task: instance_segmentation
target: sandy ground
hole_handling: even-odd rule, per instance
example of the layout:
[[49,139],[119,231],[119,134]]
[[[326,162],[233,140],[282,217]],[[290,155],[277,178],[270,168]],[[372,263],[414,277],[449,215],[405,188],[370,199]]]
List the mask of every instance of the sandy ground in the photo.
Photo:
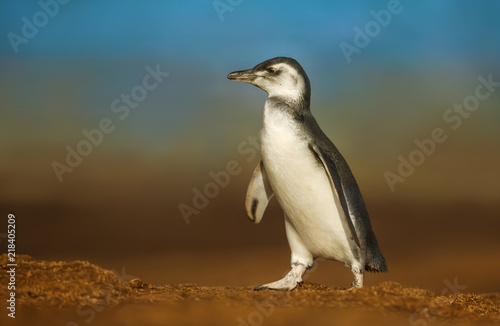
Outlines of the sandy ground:
[[[471,293],[450,285],[447,290],[436,291],[407,287],[395,282],[387,281],[363,288],[349,291],[339,287],[332,287],[307,281],[299,288],[292,292],[254,291],[248,286],[202,286],[192,283],[153,285],[118,271],[110,271],[85,261],[63,262],[39,261],[25,255],[17,256],[16,293],[17,308],[15,321],[5,313],[0,316],[1,325],[63,325],[70,326],[91,324],[96,325],[306,325],[359,324],[382,325],[419,325],[451,323],[461,325],[500,323],[500,293]],[[0,262],[2,269],[7,270],[7,255],[1,255]],[[0,278],[2,284],[7,284],[8,280],[5,271]],[[1,292],[2,298],[7,298],[7,290],[3,286]]]
[[[243,201],[248,180],[242,176],[241,188],[236,181],[187,225],[178,212],[177,204],[187,200],[168,196],[175,191],[146,184],[133,189],[113,179],[117,183],[94,194],[96,187],[90,184],[77,185],[82,191],[79,196],[68,195],[55,201],[9,200],[16,215],[16,252],[33,258],[21,256],[17,277],[17,317],[15,321],[7,317],[7,308],[0,316],[0,325],[252,325],[437,325],[445,323],[468,325],[499,323],[499,266],[500,239],[498,235],[500,206],[498,202],[450,201],[407,201],[367,199],[373,226],[390,273],[366,275],[366,289],[346,292],[352,281],[352,273],[339,262],[319,260],[306,276],[304,285],[291,293],[251,291],[254,286],[281,278],[289,269],[290,250],[287,243],[281,211],[275,201],[271,203],[260,225],[253,225],[245,215]],[[0,292],[2,300],[6,300],[7,274],[0,272]],[[137,277],[145,284],[140,282],[128,283]],[[5,256],[0,263],[5,269]]]

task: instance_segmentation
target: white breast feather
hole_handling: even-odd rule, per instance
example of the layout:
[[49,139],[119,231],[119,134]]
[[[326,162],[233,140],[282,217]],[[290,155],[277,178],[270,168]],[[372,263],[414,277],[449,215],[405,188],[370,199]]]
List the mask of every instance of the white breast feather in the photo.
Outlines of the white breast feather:
[[291,119],[281,112],[268,107],[266,102],[263,126],[261,133],[262,156],[270,182],[281,207],[304,244],[313,256],[339,260],[345,262],[352,261],[352,255],[342,223],[340,206],[337,199],[333,195],[329,179],[322,165],[319,165],[308,147],[307,140],[300,138],[298,126]]

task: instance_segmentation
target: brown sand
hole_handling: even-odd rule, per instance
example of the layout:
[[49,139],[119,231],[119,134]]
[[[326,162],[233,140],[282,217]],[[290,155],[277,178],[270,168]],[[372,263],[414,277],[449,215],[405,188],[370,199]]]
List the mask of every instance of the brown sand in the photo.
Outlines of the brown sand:
[[[66,262],[37,261],[26,255],[17,256],[16,291],[17,307],[15,323],[19,325],[43,324],[72,326],[89,324],[102,325],[259,325],[263,324],[302,325],[360,324],[381,325],[389,324],[416,325],[438,324],[451,321],[455,324],[487,324],[500,322],[500,293],[481,294],[465,293],[455,294],[451,290],[438,292],[415,288],[408,288],[395,282],[383,282],[377,285],[349,291],[307,282],[293,292],[253,291],[251,287],[210,287],[193,284],[173,284],[158,286],[145,283],[139,279],[125,280],[115,273],[84,261]],[[2,325],[15,322],[4,312],[0,317]],[[0,258],[2,269],[7,270],[7,257],[4,253]],[[9,283],[4,271],[0,276],[1,284]],[[3,286],[0,291],[2,298],[7,298],[7,289]]]

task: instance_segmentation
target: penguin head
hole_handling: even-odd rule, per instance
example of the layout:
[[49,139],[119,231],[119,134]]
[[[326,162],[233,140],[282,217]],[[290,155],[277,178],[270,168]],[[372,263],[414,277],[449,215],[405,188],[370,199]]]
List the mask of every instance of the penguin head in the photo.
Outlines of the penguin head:
[[294,59],[286,57],[278,57],[262,62],[251,69],[232,72],[227,77],[228,79],[247,82],[260,88],[268,93],[270,97],[279,97],[294,101],[299,100],[310,99],[310,83],[307,75],[299,63]]

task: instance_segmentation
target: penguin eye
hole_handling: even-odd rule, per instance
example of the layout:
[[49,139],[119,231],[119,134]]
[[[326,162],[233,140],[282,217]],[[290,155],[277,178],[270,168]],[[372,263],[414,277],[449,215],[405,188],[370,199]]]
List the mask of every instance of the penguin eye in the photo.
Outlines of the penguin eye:
[[272,73],[276,72],[276,68],[274,67],[270,67],[266,70],[270,73]]

